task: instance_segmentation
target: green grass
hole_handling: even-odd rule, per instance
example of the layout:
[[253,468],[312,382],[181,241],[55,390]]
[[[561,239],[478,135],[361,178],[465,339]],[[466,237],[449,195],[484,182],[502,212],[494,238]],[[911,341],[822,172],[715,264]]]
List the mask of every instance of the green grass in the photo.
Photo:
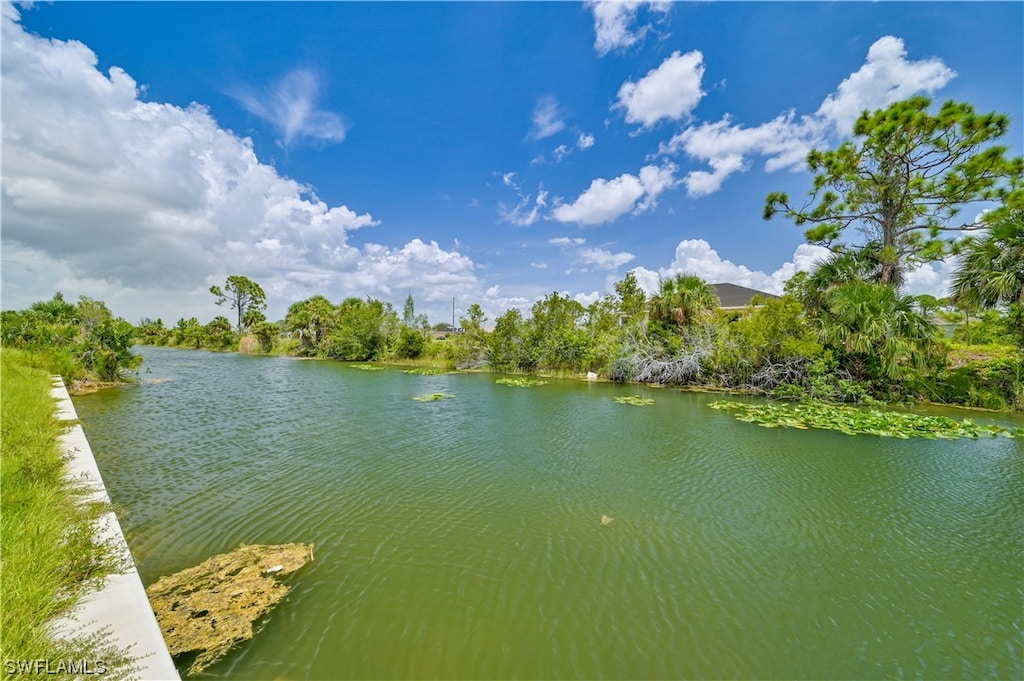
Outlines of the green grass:
[[130,672],[134,660],[114,648],[106,636],[93,636],[57,641],[49,636],[48,624],[66,613],[87,592],[100,584],[102,577],[118,569],[113,549],[94,541],[93,522],[105,509],[95,504],[83,504],[79,493],[64,481],[65,460],[57,441],[63,427],[53,416],[55,403],[49,395],[50,383],[49,372],[36,367],[46,362],[25,352],[0,350],[0,555],[0,658],[7,660],[58,660],[77,659],[103,660],[115,679]]

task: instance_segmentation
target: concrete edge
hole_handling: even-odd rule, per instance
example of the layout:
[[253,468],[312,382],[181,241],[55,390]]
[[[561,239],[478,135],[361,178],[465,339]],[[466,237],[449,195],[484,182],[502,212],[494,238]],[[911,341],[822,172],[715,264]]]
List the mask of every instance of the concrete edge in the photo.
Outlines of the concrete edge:
[[[138,676],[143,681],[180,681],[180,675],[175,667],[115,513],[107,512],[97,521],[97,536],[112,543],[126,569],[122,573],[109,576],[100,589],[87,595],[75,608],[69,617],[53,624],[58,635],[87,635],[106,630],[116,647],[128,650],[128,654],[138,659]],[[92,451],[81,425],[75,425],[59,439],[59,443],[69,455],[66,474],[68,479],[89,489],[86,498],[91,501],[110,501]],[[78,416],[61,377],[54,376],[50,395],[57,400],[56,417],[60,420],[77,420]]]

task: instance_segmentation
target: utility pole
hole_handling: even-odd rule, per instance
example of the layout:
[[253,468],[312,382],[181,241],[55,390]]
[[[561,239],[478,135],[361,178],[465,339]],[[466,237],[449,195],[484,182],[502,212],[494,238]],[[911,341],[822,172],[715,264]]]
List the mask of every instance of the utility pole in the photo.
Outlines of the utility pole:
[[452,314],[452,328],[454,329],[456,328],[455,323],[455,298],[453,295]]

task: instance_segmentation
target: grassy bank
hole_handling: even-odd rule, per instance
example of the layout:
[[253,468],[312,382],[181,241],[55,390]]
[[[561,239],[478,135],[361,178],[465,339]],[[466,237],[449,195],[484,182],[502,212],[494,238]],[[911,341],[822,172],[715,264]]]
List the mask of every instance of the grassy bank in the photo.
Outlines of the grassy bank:
[[[4,348],[0,353],[0,435],[3,444],[0,453],[0,570],[0,656],[6,661],[50,660],[49,669],[57,669],[59,661],[76,660],[102,661],[108,672],[106,678],[124,677],[131,661],[102,636],[55,641],[50,630],[50,623],[68,612],[79,599],[117,568],[114,552],[94,540],[93,522],[104,509],[95,504],[83,504],[79,493],[64,481],[65,458],[57,442],[63,426],[55,420],[49,373],[37,367],[46,361],[27,353]],[[75,678],[72,674],[46,674],[54,678]]]

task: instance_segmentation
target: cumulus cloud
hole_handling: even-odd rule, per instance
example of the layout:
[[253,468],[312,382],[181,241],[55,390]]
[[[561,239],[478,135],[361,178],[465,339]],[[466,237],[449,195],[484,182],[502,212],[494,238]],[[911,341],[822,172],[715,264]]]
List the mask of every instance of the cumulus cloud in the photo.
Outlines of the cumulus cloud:
[[545,96],[538,100],[532,112],[532,125],[527,137],[532,140],[540,140],[556,134],[566,127],[561,109],[556,99],[550,96]]
[[558,246],[568,253],[575,262],[581,263],[584,267],[581,271],[586,272],[593,269],[602,270],[614,270],[635,259],[635,255],[624,251],[616,253],[602,248],[585,246],[587,239],[564,236],[550,239],[548,243]]
[[662,119],[679,120],[690,115],[705,93],[700,87],[704,71],[703,56],[700,51],[695,50],[684,54],[676,50],[657,67],[653,69],[637,82],[627,81],[619,89],[617,103],[612,107],[626,109],[625,120],[630,123],[638,123],[648,129]]
[[592,134],[584,133],[580,133],[577,139],[577,147],[582,150],[587,149],[593,146],[595,142],[595,138]]
[[956,73],[937,58],[927,59],[914,62],[906,60],[907,52],[902,39],[892,36],[884,36],[871,45],[865,62],[860,69],[842,81],[835,93],[829,95],[818,110],[818,115],[831,122],[842,135],[852,133],[854,122],[864,110],[875,110],[920,93],[931,93],[943,87],[955,77]]
[[659,194],[678,183],[675,174],[679,168],[672,164],[644,166],[637,175],[626,173],[610,180],[598,178],[573,202],[557,205],[550,215],[559,222],[572,222],[581,225],[594,225],[612,221],[629,212],[640,213],[653,207]]
[[664,14],[669,11],[671,3],[665,2],[644,3],[627,0],[607,0],[585,3],[594,15],[595,38],[594,49],[599,56],[604,56],[612,51],[626,49],[641,41],[652,28],[650,23],[634,28],[639,8],[645,5],[651,10]]
[[221,128],[206,108],[195,104],[185,108],[140,100],[138,84],[120,67],[99,73],[96,54],[80,42],[42,39],[23,30],[17,10],[5,3],[2,29],[4,101],[2,188],[4,305],[14,309],[51,296],[55,290],[104,298],[123,316],[198,316],[206,319],[220,312],[205,289],[234,273],[252,277],[263,285],[272,303],[270,315],[281,315],[288,303],[321,292],[332,299],[383,291],[390,287],[412,288],[419,296],[473,295],[478,289],[473,264],[467,257],[418,240],[396,248],[372,245],[359,249],[348,242],[352,232],[378,224],[370,213],[322,201],[312,188],[284,176],[257,159],[251,141]]
[[613,270],[635,259],[635,255],[625,251],[616,253],[600,248],[586,248],[579,251],[578,255],[581,261],[587,264],[603,270]]
[[263,90],[258,90],[248,86],[238,86],[228,89],[227,93],[237,101],[250,113],[273,125],[278,129],[283,146],[288,146],[298,139],[308,139],[321,142],[339,142],[345,139],[346,127],[338,114],[316,108],[320,87],[320,80],[317,74],[309,69],[296,69],[284,75],[269,87]]
[[682,240],[677,246],[673,261],[666,267],[654,271],[640,266],[632,270],[639,284],[650,294],[658,291],[660,279],[673,277],[678,274],[696,274],[710,283],[732,283],[776,294],[782,294],[785,281],[799,271],[809,271],[820,261],[828,257],[829,251],[823,247],[801,243],[796,249],[792,258],[770,274],[755,270],[722,258],[707,241],[700,239]]
[[[707,241],[700,239],[679,241],[672,262],[667,266],[653,270],[642,267],[632,269],[640,286],[650,295],[659,289],[661,279],[671,278],[678,274],[696,274],[710,283],[731,283],[779,295],[783,294],[785,282],[799,271],[810,272],[832,254],[825,247],[809,244],[799,244],[790,259],[769,274],[723,258]],[[947,295],[956,263],[951,261],[920,265],[906,275],[905,293],[915,295],[927,293],[941,298]]]
[[886,36],[876,41],[869,49],[866,61],[858,70],[842,81],[835,92],[827,96],[815,114],[798,116],[791,110],[768,122],[752,127],[735,124],[728,114],[716,122],[706,122],[683,130],[659,146],[659,154],[670,155],[682,152],[693,158],[707,162],[711,170],[692,170],[683,180],[691,197],[703,196],[717,191],[732,173],[748,169],[753,156],[764,156],[764,169],[769,172],[782,169],[798,170],[804,168],[807,153],[833,135],[845,136],[851,133],[855,121],[862,111],[882,108],[895,102],[920,93],[930,94],[947,84],[956,74],[937,59],[907,61],[903,40],[892,36]]

